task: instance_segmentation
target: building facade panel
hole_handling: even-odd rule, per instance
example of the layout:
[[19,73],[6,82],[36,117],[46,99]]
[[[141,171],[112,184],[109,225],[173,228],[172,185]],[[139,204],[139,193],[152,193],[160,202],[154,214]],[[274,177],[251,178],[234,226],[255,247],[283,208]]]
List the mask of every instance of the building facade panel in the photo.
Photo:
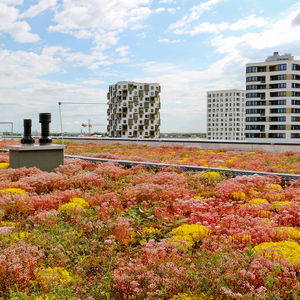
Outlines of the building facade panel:
[[127,81],[123,81],[109,86],[109,91],[107,95],[108,103],[108,108],[107,112],[108,122],[107,131],[109,136],[113,137],[138,138],[158,138],[160,135],[160,91],[161,89],[158,83],[140,83]]
[[277,51],[271,56],[270,56],[263,62],[251,63],[246,65],[246,125],[245,136],[246,140],[262,140],[266,139],[283,140],[299,140],[300,136],[300,131],[298,127],[300,116],[300,61],[296,61],[293,56],[289,54],[279,55]]
[[240,90],[235,89],[231,90],[227,90],[207,91],[207,138],[210,140],[244,140],[244,134],[245,122],[244,118],[245,108],[245,90]]

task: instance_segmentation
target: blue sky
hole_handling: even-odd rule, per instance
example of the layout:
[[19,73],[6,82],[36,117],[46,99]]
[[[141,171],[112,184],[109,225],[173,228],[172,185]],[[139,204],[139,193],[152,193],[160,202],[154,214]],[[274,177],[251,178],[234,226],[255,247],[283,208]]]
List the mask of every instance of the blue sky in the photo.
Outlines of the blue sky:
[[[51,125],[52,131],[60,131],[58,101],[87,102],[106,102],[106,95],[109,85],[124,80],[131,80],[141,82],[158,82],[161,86],[161,132],[206,132],[206,91],[213,89],[245,88],[245,64],[249,62],[262,61],[274,52],[290,53],[300,60],[300,1],[284,0],[210,0],[204,1],[186,0],[0,0],[0,102],[1,114],[0,121],[13,121],[17,131],[21,131],[24,118],[33,118],[33,130],[39,129],[38,112],[51,112],[53,121]],[[66,131],[80,131],[82,123],[90,119],[92,123],[106,124],[106,105],[62,105],[63,127]],[[10,128],[5,125],[0,125],[0,132]],[[99,131],[104,131],[106,127],[97,127]]]

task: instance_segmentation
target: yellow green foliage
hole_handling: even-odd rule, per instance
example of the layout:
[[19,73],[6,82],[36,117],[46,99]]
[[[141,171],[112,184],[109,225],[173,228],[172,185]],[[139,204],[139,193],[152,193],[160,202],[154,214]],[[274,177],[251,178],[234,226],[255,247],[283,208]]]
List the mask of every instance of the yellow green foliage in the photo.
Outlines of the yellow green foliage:
[[278,209],[282,207],[283,205],[287,205],[291,204],[291,201],[275,201],[271,203],[271,204],[274,209]]
[[51,294],[45,294],[47,295],[40,296],[36,296],[35,299],[36,300],[52,300],[56,299],[55,295]]
[[253,198],[255,199],[251,199],[249,202],[249,204],[253,204],[255,206],[259,205],[263,203],[269,203],[266,199],[258,198]]
[[300,239],[300,230],[295,229],[297,228],[291,227],[280,227],[277,229],[279,233],[283,232],[288,234],[288,237],[292,239]]
[[208,237],[211,232],[211,230],[205,226],[198,224],[184,224],[172,230],[170,233],[173,237],[172,237],[171,241],[178,243],[180,245],[186,245],[191,247],[196,243],[207,237]]
[[0,192],[3,193],[8,194],[12,194],[19,195],[17,194],[24,195],[26,194],[26,191],[22,189],[18,188],[9,188],[5,189],[1,189]]
[[220,178],[222,176],[217,172],[206,172],[207,173],[203,173],[201,176],[201,178],[211,180],[215,180]]
[[232,243],[246,243],[251,242],[251,235],[249,234],[236,234],[228,238],[228,241]]
[[74,280],[66,269],[61,267],[53,267],[55,268],[47,267],[49,268],[44,268],[39,270],[37,274],[37,282],[42,286],[47,287],[50,285],[54,285],[58,284],[62,285],[66,285]]
[[189,294],[185,293],[180,293],[178,294],[173,296],[170,300],[217,300],[222,298],[211,296],[206,295],[208,294],[202,293],[197,296],[190,296]]
[[279,242],[266,242],[258,245],[254,247],[254,251],[255,251],[259,254],[266,257],[267,258],[274,261],[283,259],[288,261],[292,264],[296,264],[300,262],[300,246],[297,242],[293,241],[283,241]]
[[243,192],[232,192],[230,196],[231,198],[232,199],[236,201],[238,201],[245,200],[246,198],[246,194]]
[[9,163],[0,163],[0,169],[5,169],[9,168]]
[[281,186],[278,184],[270,184],[269,186],[269,190],[275,191],[278,190],[282,190],[282,186]]
[[70,212],[74,210],[75,209],[84,209],[89,207],[89,204],[82,198],[72,198],[71,197],[70,202],[63,204],[58,208],[59,211],[64,212]]
[[143,227],[142,232],[143,234],[148,235],[154,234],[158,232],[158,229],[153,227]]
[[0,223],[0,227],[16,227],[18,224],[16,222],[6,221],[1,221]]

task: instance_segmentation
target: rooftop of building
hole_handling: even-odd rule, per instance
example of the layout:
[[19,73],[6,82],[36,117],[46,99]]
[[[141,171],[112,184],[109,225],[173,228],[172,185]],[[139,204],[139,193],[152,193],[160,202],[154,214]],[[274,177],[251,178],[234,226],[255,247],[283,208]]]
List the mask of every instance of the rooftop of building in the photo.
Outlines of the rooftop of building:
[[242,89],[220,89],[218,90],[210,90],[206,92],[209,93],[221,93],[236,92],[246,92],[246,90]]
[[267,62],[274,61],[290,60],[294,60],[294,56],[292,56],[292,55],[288,53],[281,55],[279,55],[279,52],[273,52],[273,55],[272,56],[268,56],[265,61]]
[[120,81],[114,84],[109,85],[112,86],[120,84],[133,84],[146,85],[144,84],[149,85],[159,85],[159,83],[151,82],[143,82],[127,81]]

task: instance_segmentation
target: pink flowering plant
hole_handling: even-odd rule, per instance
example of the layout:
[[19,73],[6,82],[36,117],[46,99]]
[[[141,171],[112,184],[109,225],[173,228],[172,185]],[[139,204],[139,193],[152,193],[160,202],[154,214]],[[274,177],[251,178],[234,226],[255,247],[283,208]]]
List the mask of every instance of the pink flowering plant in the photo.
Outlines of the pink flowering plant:
[[[0,299],[7,299],[297,299],[300,292],[299,282],[300,252],[300,182],[282,182],[277,176],[245,176],[230,178],[215,172],[190,173],[167,168],[154,172],[141,167],[125,168],[113,163],[94,164],[79,160],[67,159],[64,164],[51,173],[43,172],[35,168],[0,169]],[[115,145],[110,152],[109,147],[100,146],[112,155],[118,155],[119,151],[138,157],[146,150],[141,147]],[[181,148],[177,146],[175,154],[167,147],[163,147],[155,154],[160,160],[169,156],[186,161],[186,155],[180,154]],[[100,145],[77,146],[80,151],[85,152],[93,146],[93,153],[98,152]],[[188,155],[192,157],[193,149],[188,149]],[[289,160],[296,154],[288,154]],[[229,155],[227,151],[222,151],[223,155]]]

